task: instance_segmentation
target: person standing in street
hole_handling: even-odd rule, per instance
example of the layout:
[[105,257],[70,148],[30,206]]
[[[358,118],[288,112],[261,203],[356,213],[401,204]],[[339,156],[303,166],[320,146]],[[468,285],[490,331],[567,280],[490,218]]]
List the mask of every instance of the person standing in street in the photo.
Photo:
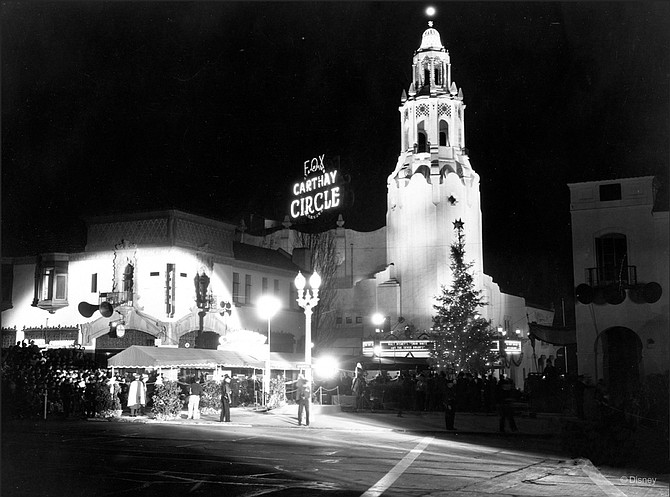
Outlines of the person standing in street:
[[310,387],[308,382],[304,375],[301,372],[296,383],[297,387],[298,415],[298,425],[300,426],[302,423],[303,411],[305,415],[305,425],[309,427],[310,405]]
[[451,431],[457,430],[454,426],[455,416],[456,403],[456,399],[453,380],[448,379],[446,384],[447,386],[444,395],[445,418],[445,422],[446,430]]
[[134,417],[137,416],[137,412],[146,404],[146,388],[144,383],[140,379],[139,375],[135,373],[134,379],[131,383],[128,393],[128,406],[130,410],[130,416]]
[[366,387],[366,382],[364,376],[363,370],[357,368],[355,377],[352,383],[352,392],[355,397],[355,411],[357,412],[363,408],[363,401],[365,393]]
[[514,407],[515,395],[514,386],[512,380],[504,376],[498,383],[498,394],[497,396],[499,416],[499,431],[504,434],[505,430],[506,421],[508,422],[512,432],[517,432],[518,430],[514,417]]
[[188,413],[187,419],[200,419],[200,413],[199,408],[200,398],[202,394],[202,387],[200,384],[199,380],[196,376],[190,385],[189,390]]
[[225,373],[221,388],[221,405],[222,405],[220,418],[220,422],[230,422],[230,407],[232,394],[231,383],[231,379],[229,375]]

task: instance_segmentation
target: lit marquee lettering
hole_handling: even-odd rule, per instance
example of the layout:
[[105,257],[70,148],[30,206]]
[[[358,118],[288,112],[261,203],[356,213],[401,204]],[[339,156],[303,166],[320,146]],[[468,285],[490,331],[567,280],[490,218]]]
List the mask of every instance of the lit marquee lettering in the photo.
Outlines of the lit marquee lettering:
[[290,206],[290,213],[292,218],[306,217],[312,219],[318,217],[322,212],[339,207],[341,203],[340,179],[339,170],[326,170],[324,163],[325,154],[304,162],[303,168],[305,179],[293,185],[292,192],[294,196]]

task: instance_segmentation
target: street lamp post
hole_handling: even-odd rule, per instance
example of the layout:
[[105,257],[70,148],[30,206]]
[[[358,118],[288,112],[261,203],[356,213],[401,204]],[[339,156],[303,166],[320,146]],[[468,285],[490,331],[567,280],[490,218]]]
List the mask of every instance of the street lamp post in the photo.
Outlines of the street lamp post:
[[279,311],[281,304],[278,298],[272,295],[262,295],[257,302],[257,309],[260,317],[267,320],[267,333],[268,353],[265,363],[265,367],[263,383],[264,391],[264,402],[267,407],[270,396],[270,382],[271,366],[270,362],[271,358],[271,318]]
[[300,271],[294,281],[298,295],[297,301],[298,305],[304,309],[305,317],[305,347],[306,379],[308,383],[310,391],[308,402],[311,403],[312,385],[311,333],[311,325],[312,309],[318,304],[319,300],[318,294],[321,283],[321,278],[315,270],[309,280],[309,287],[306,288],[307,281]]

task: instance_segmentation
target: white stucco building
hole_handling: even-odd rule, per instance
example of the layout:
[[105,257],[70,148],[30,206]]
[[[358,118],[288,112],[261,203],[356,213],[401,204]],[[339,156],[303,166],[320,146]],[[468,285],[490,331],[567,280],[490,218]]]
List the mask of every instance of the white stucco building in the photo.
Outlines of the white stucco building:
[[[58,345],[77,344],[93,351],[114,353],[131,345],[156,345],[170,347],[193,347],[202,324],[202,347],[215,348],[238,336],[241,330],[267,335],[267,322],[258,315],[256,304],[259,296],[270,292],[281,301],[281,310],[272,320],[273,350],[291,353],[302,350],[298,341],[304,333],[304,314],[295,301],[294,279],[300,269],[292,260],[291,254],[242,244],[235,241],[235,225],[172,210],[130,214],[122,216],[89,218],[87,243],[84,251],[75,253],[48,253],[33,257],[3,259],[3,287],[10,285],[3,294],[3,346],[12,345],[16,340],[29,339],[48,347],[53,340]],[[208,300],[207,311],[200,315],[202,308],[197,301],[196,275],[206,274],[205,294]],[[115,311],[106,316],[97,306],[103,302],[110,302]],[[125,325],[125,336],[114,336],[113,327],[119,324]],[[229,302],[231,311],[227,313],[221,302]],[[253,350],[261,358],[267,351]]]
[[595,381],[604,379],[615,401],[637,389],[646,375],[663,373],[668,370],[670,317],[669,273],[670,248],[667,197],[662,202],[656,177],[647,176],[570,184],[574,276],[577,298],[575,306],[579,372]]

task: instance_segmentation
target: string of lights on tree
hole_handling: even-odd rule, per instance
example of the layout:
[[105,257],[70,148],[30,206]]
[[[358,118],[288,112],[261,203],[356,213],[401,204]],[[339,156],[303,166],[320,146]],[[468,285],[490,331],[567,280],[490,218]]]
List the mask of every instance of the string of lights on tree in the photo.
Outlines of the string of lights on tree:
[[495,353],[491,351],[491,344],[496,335],[489,321],[481,317],[477,310],[487,304],[483,299],[480,291],[475,288],[474,279],[470,271],[474,263],[465,263],[465,237],[463,232],[464,224],[460,219],[453,223],[458,238],[451,246],[450,264],[453,280],[450,288],[443,284],[441,295],[437,296],[438,304],[433,306],[437,312],[433,317],[433,339],[435,344],[430,359],[431,365],[437,369],[453,374],[462,371],[474,373],[485,373],[495,359]]

